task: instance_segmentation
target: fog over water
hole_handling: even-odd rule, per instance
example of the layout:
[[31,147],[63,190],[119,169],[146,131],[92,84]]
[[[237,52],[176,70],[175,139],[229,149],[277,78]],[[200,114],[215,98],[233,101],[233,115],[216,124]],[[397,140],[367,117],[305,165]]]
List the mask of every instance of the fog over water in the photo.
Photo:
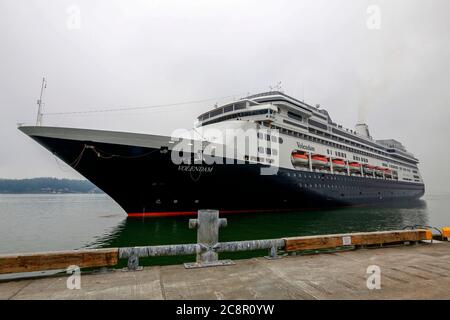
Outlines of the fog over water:
[[77,173],[57,163],[51,154],[16,129],[18,121],[34,125],[42,76],[47,77],[48,83],[44,99],[46,112],[80,111],[128,106],[144,106],[216,98],[210,101],[157,109],[93,114],[44,116],[44,124],[164,134],[170,134],[175,128],[192,128],[196,116],[208,110],[216,102],[220,104],[228,100],[215,97],[240,98],[246,94],[266,91],[280,80],[286,93],[328,110],[333,120],[351,129],[357,121],[366,121],[375,139],[393,138],[402,142],[421,162],[420,166],[428,193],[450,193],[449,147],[450,88],[450,4],[449,0],[331,1],[175,1],[165,0],[105,1],[0,0],[0,178],[16,178],[46,176],[80,178]]

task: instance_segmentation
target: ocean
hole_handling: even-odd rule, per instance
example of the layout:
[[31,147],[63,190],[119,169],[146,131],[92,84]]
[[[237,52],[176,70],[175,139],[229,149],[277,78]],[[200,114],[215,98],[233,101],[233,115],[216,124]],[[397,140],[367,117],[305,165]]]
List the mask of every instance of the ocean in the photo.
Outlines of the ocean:
[[[98,248],[188,243],[196,243],[196,231],[188,228],[188,217],[142,218],[128,218],[125,213],[111,198],[103,194],[72,194],[10,195],[2,194],[0,198],[0,254],[34,252],[88,248]],[[421,200],[381,207],[353,207],[334,209],[276,213],[257,213],[224,215],[228,220],[228,227],[220,229],[220,241],[279,238],[283,237],[369,231],[401,229],[409,226],[420,225],[427,225],[435,227],[450,226],[450,194],[427,195]],[[145,258],[143,264],[166,264],[192,261],[194,257]],[[247,253],[222,254],[223,258],[246,258],[263,253]]]

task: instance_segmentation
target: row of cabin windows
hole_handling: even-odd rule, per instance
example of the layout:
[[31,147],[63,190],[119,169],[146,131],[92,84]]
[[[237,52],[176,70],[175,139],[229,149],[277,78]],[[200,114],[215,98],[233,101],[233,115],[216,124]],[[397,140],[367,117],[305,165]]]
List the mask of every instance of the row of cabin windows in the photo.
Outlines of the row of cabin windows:
[[347,155],[345,153],[337,151],[335,151],[335,155],[342,158],[347,158]]
[[354,154],[353,159],[353,160],[358,161],[365,163],[368,163],[368,159],[358,156],[355,156]]
[[[289,135],[314,142],[320,143],[326,145],[336,148],[359,154],[369,157],[378,158],[376,159],[384,160],[384,158],[374,155],[368,153],[363,151],[358,150],[332,142],[318,138],[310,136],[306,134],[287,129],[273,125],[271,128],[274,129],[278,129],[280,133],[286,134]],[[389,161],[400,164],[394,160],[389,159]],[[367,162],[369,161],[365,161],[361,160],[363,162]]]
[[251,111],[241,112],[220,117],[216,119],[207,121],[201,124],[203,125],[203,126],[224,121],[243,117],[258,115],[268,114],[272,114],[274,110],[264,109],[260,109],[262,110],[257,110]]
[[[276,136],[272,136],[268,134],[264,134],[260,132],[258,132],[257,135],[258,139],[264,139],[268,141],[271,141],[275,143],[277,142],[277,138]],[[283,139],[280,137],[278,137],[278,143],[282,144],[283,143]]]
[[[334,154],[336,156],[342,158],[347,158],[347,154],[339,151],[335,151]],[[333,151],[329,149],[327,149],[327,154],[329,155],[333,155]]]
[[303,120],[302,116],[298,114],[294,113],[290,111],[287,112],[288,117],[289,117],[298,121],[302,122]]
[[[334,175],[328,175],[322,176],[317,174],[309,173],[293,173],[287,172],[285,175],[289,177],[294,177],[314,179],[320,179],[325,180],[323,179],[332,180],[349,181],[349,177],[347,177],[345,178]],[[351,181],[356,181],[356,179],[351,179]]]
[[349,176],[326,175],[323,175],[311,173],[294,173],[288,172],[284,174],[288,177],[293,177],[314,179],[329,180],[333,180],[351,182],[357,182],[361,181],[360,178],[354,178],[354,176],[349,177]]
[[237,103],[226,106],[219,108],[216,109],[210,112],[204,114],[199,117],[198,120],[203,121],[212,117],[214,117],[221,114],[237,110],[245,109],[246,107],[246,102],[240,102],[242,103]]
[[[308,183],[301,184],[300,182],[299,186],[301,187],[310,188],[320,188],[339,189],[349,189],[360,190],[360,187],[352,185],[347,185],[341,186],[343,185],[324,184],[306,184]],[[362,192],[359,193],[362,194]]]
[[[341,186],[339,185],[334,185],[326,184],[328,185],[322,184],[301,184],[300,182],[299,187],[312,188],[320,188],[339,189],[348,189],[359,190],[359,195],[362,195],[363,193],[359,187],[358,186],[350,185]],[[343,193],[341,193],[341,196],[343,197],[346,195]],[[395,193],[392,191],[389,193],[392,195]],[[382,193],[378,191],[378,195],[381,195]],[[386,194],[384,191],[383,193]]]
[[272,159],[259,157],[255,157],[253,156],[249,157],[247,154],[246,156],[244,156],[245,161],[252,160],[250,161],[261,162],[266,162],[270,164],[271,164],[275,161]]
[[258,152],[261,153],[266,153],[268,155],[272,155],[276,156],[278,155],[278,151],[277,149],[273,149],[269,148],[258,147]]
[[[350,140],[344,139],[338,136],[325,132],[311,128],[309,128],[309,132],[315,134],[319,135],[347,144],[363,149],[367,150],[380,155],[389,156],[389,154],[370,147],[355,142]],[[383,158],[376,155],[372,155],[366,152],[360,151],[356,152],[364,155],[369,156],[383,160]],[[351,148],[347,147],[344,147],[344,149],[348,149],[350,151]]]

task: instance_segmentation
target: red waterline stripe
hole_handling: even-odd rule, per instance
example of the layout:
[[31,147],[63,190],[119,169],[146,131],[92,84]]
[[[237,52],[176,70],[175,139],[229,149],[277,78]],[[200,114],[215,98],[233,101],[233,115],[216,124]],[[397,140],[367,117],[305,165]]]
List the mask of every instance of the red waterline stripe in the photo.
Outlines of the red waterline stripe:
[[133,213],[128,213],[128,216],[131,217],[159,217],[178,216],[195,215],[198,213],[195,211],[183,211],[181,212],[153,212]]
[[[174,216],[178,216],[197,215],[197,211],[184,211],[172,212],[168,211],[170,212],[154,212],[132,213],[128,213],[129,218],[130,217],[161,217]],[[276,210],[272,209],[251,209],[249,210],[219,210],[221,215],[222,214],[227,214],[248,213],[267,212],[286,211],[292,211],[292,209],[281,209]]]
[[[262,209],[230,210],[219,210],[220,214],[227,214],[250,213],[254,213],[275,212],[281,212],[304,211],[312,211],[324,209],[325,208],[302,208],[294,209],[291,208],[287,209]],[[181,216],[197,216],[197,211],[168,211],[166,212],[154,212],[132,213],[128,213],[128,217],[158,217]],[[357,207],[357,205],[351,205],[349,206],[329,207],[326,209],[332,209],[348,207]]]

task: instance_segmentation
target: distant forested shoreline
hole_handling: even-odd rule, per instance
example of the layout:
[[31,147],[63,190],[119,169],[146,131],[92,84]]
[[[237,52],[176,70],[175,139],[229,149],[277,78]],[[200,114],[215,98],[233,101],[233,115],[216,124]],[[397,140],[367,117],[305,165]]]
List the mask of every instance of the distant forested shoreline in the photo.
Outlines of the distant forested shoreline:
[[56,179],[58,178],[33,178],[31,179],[0,179],[0,194],[55,194],[78,193],[101,193],[103,192],[90,182],[86,180]]

